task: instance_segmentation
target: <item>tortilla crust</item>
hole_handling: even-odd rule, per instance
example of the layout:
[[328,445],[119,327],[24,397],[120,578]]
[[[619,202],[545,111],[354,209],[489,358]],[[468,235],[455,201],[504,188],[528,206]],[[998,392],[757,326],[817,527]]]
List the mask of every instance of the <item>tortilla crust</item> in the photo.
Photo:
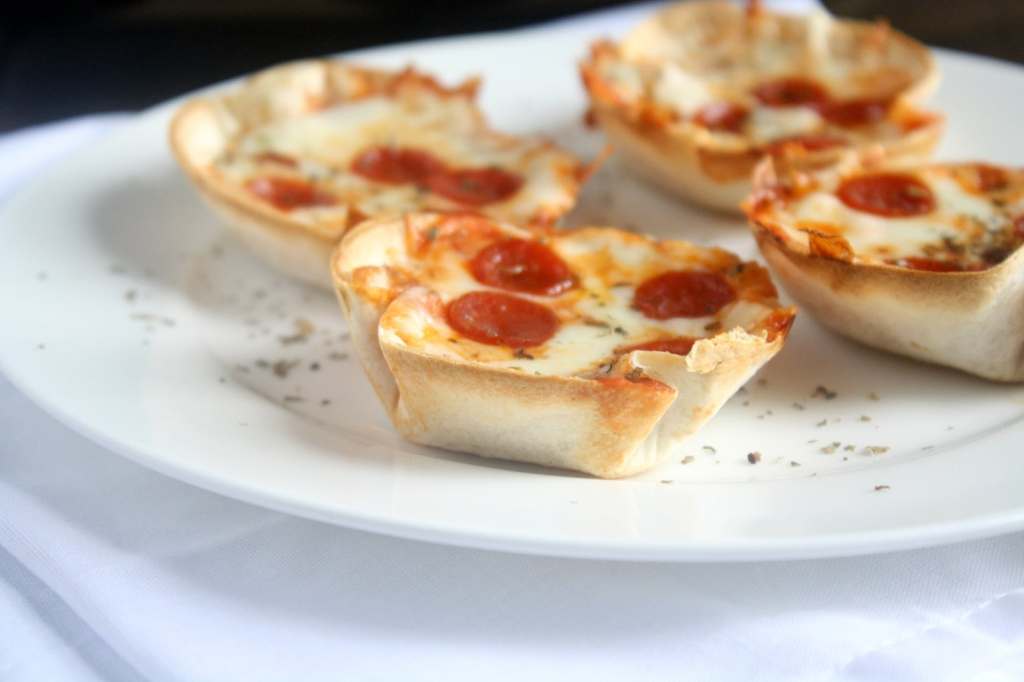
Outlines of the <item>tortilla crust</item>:
[[[322,288],[330,288],[328,264],[331,252],[348,229],[367,217],[352,209],[329,224],[303,221],[260,200],[235,183],[214,172],[214,162],[244,134],[254,128],[281,119],[295,117],[363,98],[413,89],[427,91],[441,98],[460,98],[474,102],[480,82],[472,78],[455,87],[445,87],[430,76],[409,68],[402,71],[385,71],[358,66],[341,61],[307,60],[274,67],[248,77],[237,90],[187,101],[175,114],[169,127],[169,143],[174,156],[202,198],[235,236],[269,265],[286,274]],[[562,192],[570,199],[562,205],[538,205],[531,220],[540,226],[554,224],[571,207],[584,179],[594,170],[559,150],[571,163],[563,164],[557,179]],[[472,135],[510,141],[514,138],[489,128],[480,110],[475,110],[476,125]],[[550,143],[537,141],[538,148],[559,149]]]
[[[676,446],[714,416],[729,397],[782,348],[795,311],[789,309],[785,327],[771,339],[766,332],[750,333],[740,327],[697,342],[687,356],[651,351],[633,351],[621,355],[608,374],[600,378],[530,374],[459,358],[441,357],[427,349],[410,347],[390,330],[389,318],[430,304],[429,282],[400,282],[389,266],[401,266],[406,258],[403,220],[375,219],[360,224],[343,239],[332,257],[332,273],[339,301],[349,323],[355,349],[396,430],[415,443],[496,458],[579,471],[603,478],[618,478],[645,471],[671,455]],[[508,235],[524,235],[518,228],[499,226]]]
[[[652,47],[672,40],[673,34],[709,29],[723,35],[736,31],[745,11],[729,3],[716,0],[695,0],[671,5],[639,25],[617,46],[597,42],[589,58],[580,65],[582,79],[590,99],[590,113],[626,164],[639,175],[663,189],[696,204],[719,211],[741,214],[740,203],[751,191],[750,173],[765,154],[748,146],[725,142],[696,125],[669,120],[624,101],[600,75],[597,63],[610,49],[653,63],[667,58]],[[914,128],[897,139],[872,144],[894,160],[923,161],[930,157],[944,130],[944,119],[938,114],[922,112],[915,107],[937,88],[941,74],[928,48],[898,31],[887,30],[887,38],[898,52],[912,63],[910,81],[894,100],[893,112],[920,120]],[[849,152],[849,148],[830,148],[777,155],[776,163],[784,162],[796,170],[822,169],[838,161]],[[832,29],[848,34],[855,42],[876,41],[878,24],[851,20],[836,20]],[[685,64],[694,75],[700,76],[699,54],[678,46],[671,59]],[[806,18],[762,12],[758,19],[790,30]]]
[[1024,382],[1024,249],[1019,248],[1001,263],[980,271],[934,272],[878,263],[858,263],[811,253],[808,244],[789,239],[776,226],[782,221],[773,209],[778,176],[768,161],[755,172],[755,192],[745,206],[760,251],[787,293],[820,322],[832,330],[869,346],[935,364],[952,367],[991,380],[1003,382]]

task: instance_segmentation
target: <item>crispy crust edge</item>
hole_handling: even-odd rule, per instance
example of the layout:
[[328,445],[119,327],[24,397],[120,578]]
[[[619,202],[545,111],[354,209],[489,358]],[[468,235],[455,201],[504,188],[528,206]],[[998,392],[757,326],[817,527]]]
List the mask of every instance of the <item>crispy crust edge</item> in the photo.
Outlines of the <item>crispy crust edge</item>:
[[[706,208],[738,215],[743,214],[739,204],[751,191],[750,173],[764,156],[756,151],[731,149],[718,144],[701,130],[660,121],[649,121],[633,115],[598,74],[596,65],[602,42],[596,43],[589,57],[580,64],[580,75],[589,99],[592,118],[605,132],[611,144],[634,172],[667,191]],[[874,153],[883,152],[890,158],[911,161],[928,159],[944,133],[945,121],[941,115],[929,112],[930,121],[890,143],[869,145]],[[935,59],[927,47],[896,30],[889,34],[917,53],[924,65],[924,72],[918,80],[900,96],[898,106],[910,109],[937,89],[941,76]],[[699,0],[670,5],[661,12],[679,15],[688,21],[705,21],[705,16],[732,10],[726,2]],[[808,170],[822,168],[839,161],[850,149],[827,149],[790,156],[786,161],[794,168]],[[631,35],[647,30],[659,22],[662,13],[658,13],[636,27]],[[859,28],[873,25],[868,22],[840,19],[839,24]]]
[[[402,71],[385,71],[359,66],[340,60],[303,60],[269,68],[247,77],[237,89],[187,101],[175,112],[168,129],[168,142],[174,157],[202,198],[228,229],[263,260],[279,271],[322,288],[330,288],[329,269],[330,255],[342,235],[295,219],[246,193],[243,189],[212,172],[211,162],[246,129],[245,123],[231,113],[225,103],[247,95],[256,97],[253,109],[266,108],[273,98],[321,98],[326,101],[345,101],[338,84],[348,72],[362,80],[367,91],[358,96],[390,91],[400,85],[425,88],[442,96],[475,100],[480,81],[474,77],[452,88],[445,88],[430,76],[409,68]],[[569,190],[574,197],[600,160],[587,164],[577,160]],[[476,109],[478,134],[505,139],[519,139],[488,127],[482,112]],[[538,210],[537,219],[542,225],[554,222],[561,216]],[[275,116],[261,111],[252,111],[262,122],[274,120]],[[360,218],[352,215],[342,231],[344,235]],[[551,142],[538,142],[555,148]]]
[[758,193],[771,193],[775,175],[767,161],[755,174],[755,195],[746,206],[747,217],[760,251],[773,274],[793,299],[826,327],[866,345],[935,364],[952,367],[997,382],[1024,382],[1024,248],[1020,248],[999,264],[985,270],[962,272],[933,272],[872,263],[855,263],[810,253],[807,247],[783,238],[774,227],[784,223],[774,212],[772,199],[755,200]]
[[444,358],[390,341],[381,331],[381,320],[392,306],[403,306],[425,290],[413,286],[390,300],[371,300],[357,291],[350,274],[361,263],[386,264],[396,257],[402,221],[370,220],[355,228],[341,241],[332,258],[332,273],[338,298],[348,321],[356,351],[395,428],[412,442],[490,457],[579,471],[603,478],[617,478],[643,472],[668,457],[677,444],[700,428],[746,380],[782,348],[789,328],[770,339],[737,329],[701,342],[688,357],[637,350],[622,357],[607,380],[554,375],[536,376],[459,359]]

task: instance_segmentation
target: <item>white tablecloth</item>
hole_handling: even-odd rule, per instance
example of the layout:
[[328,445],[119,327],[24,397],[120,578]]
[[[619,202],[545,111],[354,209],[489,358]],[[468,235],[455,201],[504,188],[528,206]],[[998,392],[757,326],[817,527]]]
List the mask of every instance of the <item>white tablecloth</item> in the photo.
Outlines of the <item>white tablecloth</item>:
[[[355,532],[285,516],[192,488],[136,466],[69,432],[0,378],[0,680],[217,680],[489,680],[847,680],[1009,681],[1024,679],[1024,535],[883,556],[835,560],[724,565],[635,564],[527,557],[430,545]],[[115,123],[118,117],[92,117],[0,137],[0,198],[47,164]]]

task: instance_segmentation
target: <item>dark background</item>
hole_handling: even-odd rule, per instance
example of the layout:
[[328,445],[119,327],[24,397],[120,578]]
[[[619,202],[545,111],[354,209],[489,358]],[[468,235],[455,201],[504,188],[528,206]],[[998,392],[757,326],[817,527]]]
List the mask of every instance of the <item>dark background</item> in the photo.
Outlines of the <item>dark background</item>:
[[[609,0],[508,0],[465,2],[370,0],[228,0],[221,2],[194,0],[22,0],[0,10],[0,131],[90,112],[139,109],[193,88],[287,60],[418,38],[510,28],[622,3]],[[1024,0],[897,1],[875,0],[825,0],[824,4],[836,15],[873,19],[887,16],[893,25],[927,43],[1024,62]]]

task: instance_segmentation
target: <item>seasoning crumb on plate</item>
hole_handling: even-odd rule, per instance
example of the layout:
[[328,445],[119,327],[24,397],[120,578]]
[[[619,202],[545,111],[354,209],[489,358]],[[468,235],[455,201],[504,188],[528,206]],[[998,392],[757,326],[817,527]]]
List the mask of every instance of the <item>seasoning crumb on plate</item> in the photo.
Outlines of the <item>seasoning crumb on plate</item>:
[[756,464],[762,460],[762,455],[759,451],[755,451],[747,454],[747,461],[751,464]]
[[294,320],[295,331],[292,335],[277,337],[282,345],[288,345],[305,342],[308,337],[315,331],[315,327],[310,321],[303,318],[298,318]]
[[276,360],[271,367],[271,368],[274,375],[279,378],[286,378],[292,369],[294,369],[299,363],[298,359],[290,361],[286,360]]
[[837,397],[837,392],[833,391],[822,385],[818,385],[815,389],[811,396],[813,398],[818,397],[822,397],[826,400],[831,400]]

